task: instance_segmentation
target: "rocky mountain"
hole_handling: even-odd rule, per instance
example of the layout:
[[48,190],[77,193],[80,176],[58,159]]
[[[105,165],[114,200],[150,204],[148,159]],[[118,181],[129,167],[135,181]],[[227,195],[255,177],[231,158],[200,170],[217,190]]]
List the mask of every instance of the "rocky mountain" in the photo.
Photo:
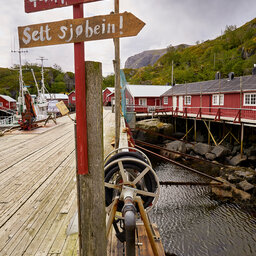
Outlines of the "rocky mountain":
[[183,45],[173,46],[175,47],[171,46],[168,47],[164,49],[151,50],[143,51],[143,52],[130,57],[129,57],[125,63],[125,68],[128,69],[138,69],[142,67],[151,66],[153,66],[162,56],[166,54],[169,48],[170,47],[175,48],[173,49],[178,49],[182,48],[183,49],[188,47],[190,45],[181,44]]
[[125,68],[130,69],[136,69],[147,66],[151,65],[151,66],[155,64],[157,60],[167,52],[167,49],[160,49],[158,50],[148,50],[130,57],[129,57],[125,63]]

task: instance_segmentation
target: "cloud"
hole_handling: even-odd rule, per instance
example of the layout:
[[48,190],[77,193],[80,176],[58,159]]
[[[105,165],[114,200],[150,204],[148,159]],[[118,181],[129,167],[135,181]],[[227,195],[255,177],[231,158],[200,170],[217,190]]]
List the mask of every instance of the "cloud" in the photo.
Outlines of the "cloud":
[[[171,44],[175,45],[183,43],[189,44],[193,44],[198,40],[205,40],[212,39],[220,35],[222,30],[224,30],[226,25],[235,25],[240,26],[249,21],[255,17],[256,0],[184,0],[180,1],[174,0],[120,0],[120,12],[129,11],[146,23],[146,25],[137,37],[121,38],[121,62],[123,67],[127,58],[144,50],[163,48]],[[17,27],[26,25],[66,19],[73,17],[72,7],[68,7],[28,14],[24,13],[24,0],[17,1],[9,1],[1,6],[0,12],[1,16],[0,34],[1,38],[0,43],[0,67],[9,67],[18,62],[18,58],[17,54],[11,54],[10,49],[18,49]],[[33,63],[37,62],[38,56],[43,56],[48,59],[45,64],[46,66],[59,65],[66,71],[74,71],[74,66],[73,45],[62,45],[58,46],[49,46],[45,47],[31,48],[26,56],[26,60]],[[85,43],[85,54],[87,60],[99,61],[103,63],[103,72],[106,74],[113,72],[114,47],[112,39]],[[84,12],[86,17],[108,14],[114,9],[114,0],[106,0],[84,5]]]

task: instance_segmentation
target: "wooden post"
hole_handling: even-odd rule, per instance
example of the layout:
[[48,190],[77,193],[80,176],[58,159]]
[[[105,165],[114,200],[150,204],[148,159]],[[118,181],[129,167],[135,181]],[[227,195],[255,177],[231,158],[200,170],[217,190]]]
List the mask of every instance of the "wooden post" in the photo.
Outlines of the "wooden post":
[[194,121],[194,140],[196,143],[197,139],[197,127],[196,124],[197,126],[196,120],[195,118]]
[[[115,75],[115,148],[118,148],[119,144],[120,130],[120,114],[121,100],[120,81],[120,40],[119,38],[115,38],[114,40],[115,50],[115,59],[114,63]],[[115,0],[115,13],[119,13],[119,0]]]
[[209,129],[208,134],[208,145],[210,145],[211,136],[210,133],[211,125],[211,121],[208,121],[208,125]]
[[241,159],[243,156],[243,147],[244,133],[244,123],[241,123],[241,150],[240,148]]
[[188,138],[188,119],[186,117],[186,141]]
[[80,211],[79,218],[80,250],[80,256],[86,256],[90,255],[99,256],[106,255],[106,247],[107,243],[106,236],[106,224],[105,201],[104,176],[103,165],[103,125],[102,92],[102,68],[101,63],[93,62],[85,62],[85,70],[86,92],[86,99],[87,117],[88,147],[88,175],[77,175],[78,183],[78,203]]
[[[78,174],[88,174],[88,163],[87,140],[87,126],[86,107],[86,103],[84,99],[86,98],[86,85],[85,81],[84,62],[84,42],[74,44],[75,64],[75,78],[76,100],[76,111],[77,133],[77,168]],[[78,4],[73,6],[73,13],[74,19],[83,18],[83,4]]]

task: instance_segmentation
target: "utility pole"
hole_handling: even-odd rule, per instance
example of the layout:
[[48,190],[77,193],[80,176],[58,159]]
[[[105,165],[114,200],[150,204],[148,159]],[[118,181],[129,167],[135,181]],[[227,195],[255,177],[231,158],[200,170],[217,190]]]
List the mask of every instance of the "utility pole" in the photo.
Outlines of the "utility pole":
[[[115,38],[114,40],[115,50],[115,59],[114,63],[115,75],[115,148],[118,148],[119,143],[120,131],[120,115],[121,99],[120,80],[120,40],[119,38]],[[115,10],[115,14],[118,14],[119,12],[119,0],[115,0],[115,7],[114,5]]]
[[173,82],[174,78],[174,73],[173,75],[174,71],[174,63],[172,59],[172,80],[171,85],[173,86],[174,85],[173,83],[174,81]]

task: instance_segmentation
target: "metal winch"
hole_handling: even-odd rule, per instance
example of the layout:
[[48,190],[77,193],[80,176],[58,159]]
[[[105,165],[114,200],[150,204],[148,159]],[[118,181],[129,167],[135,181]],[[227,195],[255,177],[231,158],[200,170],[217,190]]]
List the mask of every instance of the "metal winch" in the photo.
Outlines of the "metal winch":
[[[141,218],[144,223],[153,251],[156,251],[154,240],[147,214],[154,206],[159,198],[160,188],[159,180],[155,172],[152,167],[151,163],[147,156],[141,151],[137,149],[129,147],[119,148],[111,152],[105,159],[104,165],[105,179],[105,194],[106,208],[109,215],[107,226],[107,236],[109,233],[112,225],[112,223],[115,229],[117,238],[126,244],[126,255],[131,256],[135,255],[135,238],[136,220]],[[159,255],[156,252],[155,255]],[[122,233],[120,230],[121,227]]]

